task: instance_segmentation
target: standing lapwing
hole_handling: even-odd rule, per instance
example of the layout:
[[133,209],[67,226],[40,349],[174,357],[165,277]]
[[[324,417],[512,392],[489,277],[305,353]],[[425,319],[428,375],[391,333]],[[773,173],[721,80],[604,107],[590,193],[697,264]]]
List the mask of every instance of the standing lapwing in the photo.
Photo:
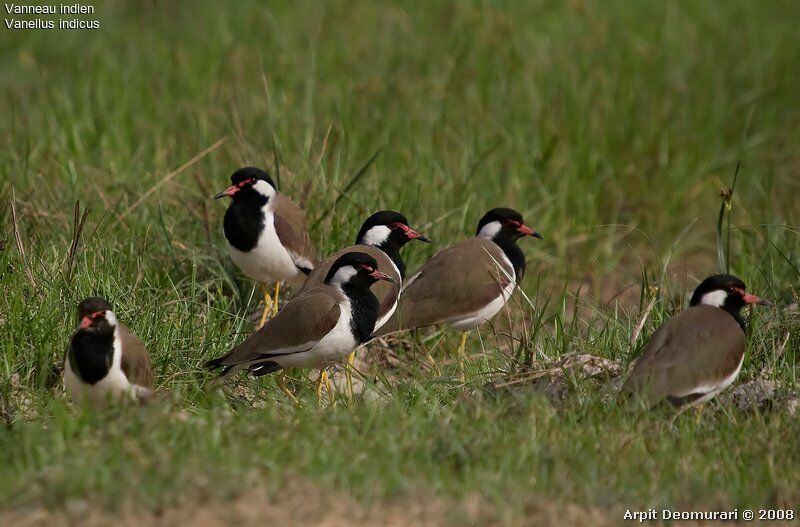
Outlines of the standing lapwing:
[[696,288],[690,301],[690,307],[663,323],[654,333],[623,387],[623,392],[633,395],[651,407],[665,400],[676,406],[699,404],[711,399],[731,384],[739,374],[744,358],[746,343],[745,322],[740,313],[741,309],[748,304],[768,305],[769,302],[746,292],[746,286],[739,278],[725,273],[708,277]]
[[399,250],[412,239],[430,243],[429,238],[410,228],[406,217],[395,211],[384,210],[373,214],[364,222],[356,237],[355,245],[340,250],[319,263],[303,284],[300,291],[304,291],[323,282],[334,262],[345,253],[353,251],[363,252],[375,258],[378,263],[378,269],[393,279],[393,283],[378,281],[371,288],[379,302],[379,311],[375,329],[379,329],[395,311],[403,279],[405,278],[406,267]]
[[[232,201],[225,214],[223,227],[232,260],[248,277],[262,283],[265,307],[258,327],[263,326],[269,311],[277,312],[280,286],[283,281],[292,281],[298,284],[313,270],[314,251],[309,237],[304,213],[300,207],[286,196],[278,192],[273,181],[265,171],[254,167],[245,167],[234,172],[231,177],[232,185],[215,196],[215,200],[229,195]],[[274,299],[270,300],[267,284],[275,283]]]
[[[255,377],[289,368],[320,368],[317,395],[321,396],[322,385],[327,379],[326,368],[347,356],[373,332],[379,309],[378,301],[369,287],[378,280],[393,281],[388,275],[378,270],[378,261],[368,254],[353,251],[340,256],[331,266],[323,283],[305,290],[293,298],[271,319],[260,329],[224,356],[207,362],[206,367],[210,369],[222,368],[221,377],[226,377],[246,367]],[[294,397],[285,385],[283,371],[278,380],[281,390],[293,399]]]
[[525,255],[516,243],[521,236],[532,236],[542,239],[541,235],[524,224],[523,218],[517,211],[507,208],[496,208],[487,212],[479,222],[476,235],[436,253],[403,287],[397,309],[392,316],[373,336],[377,337],[396,332],[438,324],[445,324],[462,333],[459,349],[459,358],[463,355],[468,332],[489,320],[503,307],[524,275],[526,267]]
[[153,382],[151,363],[143,342],[126,327],[118,321],[107,301],[100,298],[87,298],[78,305],[78,327],[71,338],[64,361],[64,382],[66,391],[76,401],[86,400],[94,404],[100,404],[114,398],[146,399],[151,393]]
[[[414,239],[430,243],[430,238],[410,228],[407,218],[397,211],[384,210],[373,214],[364,221],[356,237],[355,245],[339,250],[318,264],[305,281],[300,292],[323,282],[331,266],[341,255],[354,250],[361,251],[375,258],[378,263],[378,269],[392,278],[395,282],[378,281],[370,287],[379,302],[378,320],[375,325],[375,330],[379,329],[395,311],[406,271],[405,263],[400,254],[400,250],[405,244]],[[348,393],[352,394],[352,381],[348,370],[347,377]],[[355,357],[355,350],[347,357],[347,363],[352,367]]]

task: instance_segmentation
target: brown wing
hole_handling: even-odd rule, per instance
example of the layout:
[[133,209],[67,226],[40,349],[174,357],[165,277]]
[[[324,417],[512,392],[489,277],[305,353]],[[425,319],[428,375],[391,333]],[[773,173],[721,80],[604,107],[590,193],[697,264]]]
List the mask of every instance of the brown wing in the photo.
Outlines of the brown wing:
[[290,199],[282,194],[278,193],[275,198],[275,230],[280,241],[289,252],[295,264],[305,272],[312,270],[314,266],[315,254],[309,235],[304,212],[299,206]]
[[124,325],[119,324],[120,335],[122,347],[121,368],[125,374],[129,382],[145,388],[152,389],[153,385],[153,374],[150,359],[147,351],[143,342]]
[[746,341],[745,334],[732,316],[720,308],[701,305],[686,309],[660,326],[648,343],[642,355],[637,362],[623,388],[645,399],[650,405],[654,405],[669,397],[682,398],[692,394],[709,391],[735,372],[745,351]]
[[367,245],[354,245],[338,251],[316,265],[314,269],[305,281],[300,289],[301,292],[322,284],[332,265],[343,254],[354,251],[363,252],[375,258],[378,263],[378,269],[393,278],[397,283],[392,283],[381,280],[373,284],[371,288],[379,302],[379,319],[385,315],[395,304],[400,293],[401,278],[396,267],[391,260],[383,251],[376,247]]
[[210,361],[206,366],[213,368],[224,366],[246,366],[267,358],[271,355],[283,355],[309,350],[331,331],[338,321],[340,315],[339,298],[334,290],[327,286],[319,286],[308,290],[294,297],[271,319],[259,330],[253,334],[223,357]]
[[401,330],[417,328],[457,320],[484,307],[499,296],[510,282],[509,278],[514,272],[498,246],[489,240],[473,237],[438,252],[409,280],[401,291],[398,307],[391,319],[375,333],[377,337]]

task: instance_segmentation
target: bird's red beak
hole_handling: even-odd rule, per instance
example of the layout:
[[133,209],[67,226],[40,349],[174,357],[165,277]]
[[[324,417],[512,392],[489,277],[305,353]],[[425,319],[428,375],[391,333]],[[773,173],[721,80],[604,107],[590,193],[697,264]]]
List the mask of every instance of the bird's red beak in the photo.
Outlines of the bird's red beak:
[[213,198],[216,199],[220,199],[220,198],[233,195],[241,189],[236,185],[232,185],[219,193]]
[[81,320],[79,327],[81,329],[87,329],[93,324],[94,320],[105,315],[105,311],[98,311],[85,316]]
[[743,289],[739,288],[734,288],[737,293],[741,295],[742,299],[745,304],[754,304],[767,306],[771,306],[773,304],[769,301],[761,298],[755,295],[748,293]]
[[405,231],[406,236],[410,239],[417,239],[423,242],[430,243],[431,241],[427,236],[416,231],[408,227]]
[[412,229],[408,226],[404,224],[399,222],[394,223],[389,226],[394,229],[401,229],[407,237],[409,239],[417,239],[430,244],[431,240],[427,236],[416,231]]
[[532,236],[539,239],[543,239],[543,236],[539,232],[535,231],[528,226],[524,224],[520,224],[517,229],[520,234],[524,236]]
[[373,269],[370,274],[371,277],[376,279],[379,280],[388,281],[386,282],[396,283],[396,281],[392,278],[386,274],[376,269]]
[[754,304],[767,306],[771,306],[773,304],[769,301],[761,298],[755,295],[748,293],[744,293],[742,296],[743,301],[747,304]]

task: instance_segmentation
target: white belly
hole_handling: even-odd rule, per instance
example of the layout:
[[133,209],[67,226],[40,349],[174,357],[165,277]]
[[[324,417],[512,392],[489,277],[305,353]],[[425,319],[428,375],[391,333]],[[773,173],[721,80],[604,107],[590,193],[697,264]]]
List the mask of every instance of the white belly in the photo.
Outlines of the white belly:
[[285,368],[297,367],[302,368],[322,368],[342,360],[354,350],[357,344],[349,324],[351,309],[348,301],[340,304],[341,313],[338,321],[334,328],[313,347],[309,351],[296,353],[289,355],[276,357],[272,360]]
[[228,244],[230,256],[233,261],[243,272],[248,277],[259,282],[268,284],[290,280],[300,273],[289,253],[280,242],[274,227],[274,216],[266,213],[265,226],[255,247],[248,252],[243,252]]
[[[480,309],[467,315],[463,315],[456,319],[448,321],[448,325],[453,329],[457,331],[469,331],[483,324],[495,316],[503,307],[511,296],[516,286],[516,281],[513,270],[512,272],[511,281],[495,299]],[[509,267],[513,269],[510,261],[503,255]]]

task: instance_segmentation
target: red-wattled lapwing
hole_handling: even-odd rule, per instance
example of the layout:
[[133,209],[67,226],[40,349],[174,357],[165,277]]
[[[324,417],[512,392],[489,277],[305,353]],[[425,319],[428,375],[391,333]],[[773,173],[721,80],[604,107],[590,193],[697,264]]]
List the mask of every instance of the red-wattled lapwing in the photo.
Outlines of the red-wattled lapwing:
[[[250,278],[263,284],[264,308],[259,326],[263,326],[269,309],[277,313],[280,284],[285,281],[293,281],[299,285],[314,268],[314,251],[308,233],[304,213],[300,207],[286,196],[278,192],[273,181],[265,171],[254,167],[245,167],[234,172],[231,177],[232,185],[215,196],[215,200],[227,196],[233,199],[224,216],[224,233],[228,243],[230,256],[236,265]],[[271,283],[275,283],[274,299],[270,300],[267,286]]]
[[153,382],[152,370],[148,354],[142,341],[116,319],[109,302],[100,298],[87,298],[78,305],[78,328],[72,337],[64,361],[64,382],[66,390],[74,400],[100,404],[114,398],[146,399],[151,393]]
[[745,323],[739,311],[748,304],[768,305],[769,302],[746,292],[746,286],[739,278],[724,273],[707,278],[696,288],[690,301],[690,307],[663,323],[654,333],[623,387],[623,392],[631,394],[651,407],[665,400],[676,406],[699,404],[711,399],[731,384],[739,374],[744,358],[746,343]]
[[[409,227],[409,222],[405,216],[395,211],[385,210],[374,213],[366,219],[356,237],[355,245],[343,249],[333,254],[318,264],[299,290],[302,291],[322,283],[332,265],[341,255],[354,250],[361,251],[375,258],[378,263],[378,269],[392,278],[394,283],[379,281],[372,285],[371,289],[379,301],[378,319],[375,325],[375,330],[379,329],[395,311],[406,270],[405,264],[400,254],[400,250],[405,244],[414,239],[429,243],[431,239]],[[352,394],[352,387],[349,371],[347,377],[348,392]],[[352,366],[354,360],[355,350],[348,357],[347,363]]]
[[[390,277],[379,270],[376,259],[362,252],[353,251],[340,256],[331,266],[323,283],[305,290],[293,298],[259,330],[224,356],[207,362],[206,367],[210,369],[223,368],[221,377],[226,377],[246,367],[255,377],[292,367],[321,369],[316,393],[321,396],[322,385],[327,380],[325,368],[347,356],[373,332],[379,309],[378,300],[369,288],[377,280],[393,281]],[[293,399],[294,397],[285,385],[282,374],[278,380],[281,390]]]
[[413,276],[408,280],[402,289],[397,309],[392,317],[373,335],[377,337],[399,331],[439,324],[445,324],[462,333],[459,349],[459,360],[463,354],[468,332],[489,320],[503,307],[524,275],[526,266],[525,256],[516,242],[521,236],[532,236],[542,239],[541,235],[524,224],[523,218],[517,211],[507,208],[496,208],[487,212],[479,222],[476,236],[439,251]]
[[379,311],[375,329],[379,329],[394,312],[406,270],[405,264],[400,254],[400,249],[408,242],[414,239],[430,243],[429,238],[410,228],[406,217],[395,211],[384,210],[373,214],[364,222],[356,238],[355,245],[343,249],[333,254],[318,264],[301,287],[300,292],[323,283],[331,266],[339,257],[348,252],[359,251],[371,255],[378,263],[378,269],[393,279],[394,283],[378,281],[371,288],[379,302]]

